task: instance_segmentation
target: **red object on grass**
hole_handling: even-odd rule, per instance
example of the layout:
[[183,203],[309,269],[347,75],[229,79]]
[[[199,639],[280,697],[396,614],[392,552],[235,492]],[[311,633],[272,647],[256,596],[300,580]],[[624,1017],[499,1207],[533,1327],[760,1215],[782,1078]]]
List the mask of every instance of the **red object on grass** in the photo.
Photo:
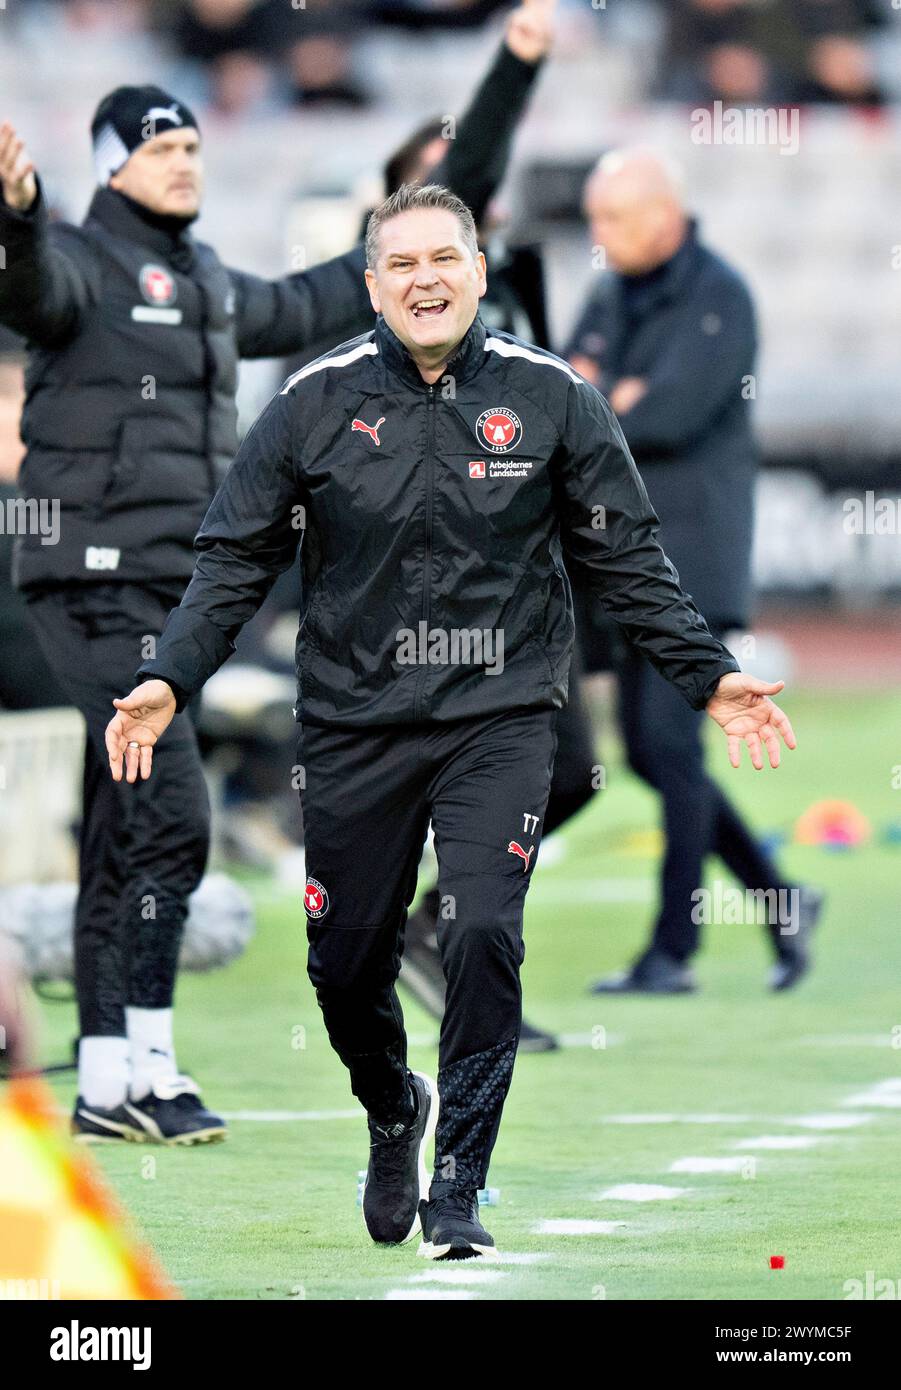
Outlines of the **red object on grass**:
[[785,1257],[781,1255],[774,1255],[770,1257],[770,1269],[783,1269],[785,1265]]

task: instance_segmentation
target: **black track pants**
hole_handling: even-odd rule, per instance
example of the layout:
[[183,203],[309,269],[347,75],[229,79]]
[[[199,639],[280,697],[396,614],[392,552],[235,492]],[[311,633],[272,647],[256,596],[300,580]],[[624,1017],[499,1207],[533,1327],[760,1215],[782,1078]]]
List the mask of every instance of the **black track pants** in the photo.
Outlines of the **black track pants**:
[[520,966],[524,956],[522,931],[524,899],[538,850],[556,743],[552,710],[517,710],[484,719],[360,730],[304,726],[299,741],[308,882],[304,899],[308,918],[309,970],[332,1045],[349,1070],[353,1092],[376,1121],[388,1122],[402,1111],[407,1093],[405,1032],[396,990],[405,923],[430,818],[434,828],[440,899],[438,939],[447,986],[447,1004],[440,1035],[438,1084],[441,1104],[436,1141],[435,1180],[463,1188],[483,1187],[511,1077],[521,1023]]
[[209,843],[209,805],[195,734],[188,714],[177,715],[154,751],[152,776],[132,785],[112,781],[104,740],[106,725],[115,713],[111,699],[131,693],[148,637],[158,636],[169,610],[180,601],[181,587],[154,589],[106,582],[52,589],[29,598],[29,615],[46,658],[66,695],[83,714],[87,723],[80,846],[80,887],[75,920],[75,970],[81,1036],[125,1036],[125,1005],[159,1009],[172,1005],[180,944],[190,896],[204,873]]
[[[711,853],[719,856],[738,880],[749,888],[765,890],[784,886],[778,869],[750,829],[705,769],[702,737],[703,713],[691,709],[671,684],[660,675],[641,654],[631,650],[624,655],[620,673],[620,718],[631,768],[661,795],[666,849],[661,869],[660,904],[652,945],[683,963],[698,949],[700,932],[693,916],[694,892],[704,885],[704,861]],[[768,926],[768,935],[777,954],[782,943],[778,921]]]

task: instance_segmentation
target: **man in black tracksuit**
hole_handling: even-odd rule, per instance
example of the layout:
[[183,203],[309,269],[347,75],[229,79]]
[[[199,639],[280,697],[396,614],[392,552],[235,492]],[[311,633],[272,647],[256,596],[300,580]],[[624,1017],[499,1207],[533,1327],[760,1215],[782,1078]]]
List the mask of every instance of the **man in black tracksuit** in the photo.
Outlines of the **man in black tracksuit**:
[[[172,716],[232,652],[233,638],[295,556],[297,527],[302,526],[306,605],[298,640],[301,793],[306,830],[309,969],[332,1044],[349,1069],[352,1088],[368,1112],[371,1146],[363,1213],[374,1240],[404,1241],[423,1223],[422,1253],[433,1258],[494,1252],[476,1209],[512,1073],[520,1023],[523,902],[538,849],[554,754],[553,713],[565,702],[574,624],[566,567],[584,571],[598,600],[693,706],[707,709],[725,727],[736,764],[743,735],[761,766],[761,737],[778,763],[777,726],[793,744],[790,724],[766,695],[780,689],[744,676],[685,595],[655,539],[656,520],[617,424],[602,397],[559,359],[505,334],[489,335],[477,313],[486,267],[469,210],[445,188],[404,186],[374,213],[367,232],[367,279],[378,326],[290,377],[248,435],[198,534],[195,575],[132,695],[119,701],[106,738],[114,779],[149,777],[155,743]],[[402,1016],[394,989],[406,912],[429,819],[435,827],[440,893],[449,910],[438,923],[448,999],[440,1036],[435,1166],[429,1201],[420,1203],[420,1157],[435,1121],[436,1098],[429,1079],[408,1072]]]
[[[488,265],[487,289],[479,313],[487,327],[512,334],[544,348],[549,348],[543,261],[539,249],[532,246],[509,247],[493,236],[485,248]],[[556,754],[543,828],[545,837],[561,827],[587,804],[596,789],[594,733],[581,689],[578,633],[573,649],[573,671],[567,703],[555,716]],[[437,942],[437,921],[442,908],[436,884],[423,893],[418,908],[407,920],[400,980],[420,1005],[440,1022],[445,1008],[445,985]],[[439,167],[446,154],[445,121],[436,119],[423,125],[386,161],[384,172],[385,195],[390,196],[404,183],[448,182]],[[461,121],[456,142],[473,143],[470,131],[498,128],[510,104],[512,81],[523,82],[522,61],[514,65],[508,46],[517,36],[522,43],[529,37],[512,30],[488,80]],[[522,1019],[518,1051],[548,1051],[557,1048],[555,1037]],[[466,200],[481,235],[492,183],[485,181],[475,197]],[[482,178],[497,183],[498,150],[483,165]],[[297,368],[317,355],[311,352],[294,364]],[[371,323],[362,319],[357,332],[366,332]],[[334,345],[322,343],[321,352]],[[474,168],[470,181],[477,182]]]
[[[207,797],[191,718],[181,714],[163,749],[156,787],[126,798],[106,774],[102,740],[113,696],[128,683],[137,661],[151,654],[166,615],[179,601],[191,572],[193,536],[237,446],[235,396],[238,358],[285,356],[327,334],[332,343],[355,331],[361,312],[373,317],[363,279],[363,248],[304,273],[269,282],[222,265],[213,249],[191,238],[202,186],[199,137],[192,112],[157,88],[120,88],[101,103],[92,126],[98,186],[83,226],[48,225],[44,197],[21,141],[7,124],[0,129],[0,241],[7,255],[0,281],[0,319],[26,337],[31,348],[22,430],[28,449],[19,480],[22,493],[60,506],[59,545],[45,545],[37,532],[19,538],[15,577],[52,670],[88,723],[74,960],[80,1013],[79,1094],[73,1126],[81,1139],[134,1135],[183,1142],[219,1137],[225,1126],[201,1106],[195,1085],[175,1067],[172,1006],[179,948],[189,897],[205,870],[209,837]],[[553,33],[549,18],[528,3],[509,17],[506,41],[484,83],[504,101],[501,117],[489,126],[461,122],[457,140],[448,141],[443,172],[460,192],[484,198],[503,174],[511,137]]]

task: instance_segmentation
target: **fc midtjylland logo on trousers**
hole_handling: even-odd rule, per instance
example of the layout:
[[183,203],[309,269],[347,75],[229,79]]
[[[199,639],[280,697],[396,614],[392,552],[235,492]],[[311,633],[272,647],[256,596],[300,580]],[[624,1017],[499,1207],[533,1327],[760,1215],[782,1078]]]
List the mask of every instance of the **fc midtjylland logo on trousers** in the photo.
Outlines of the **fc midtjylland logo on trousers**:
[[307,879],[304,892],[304,907],[308,917],[314,919],[322,918],[328,910],[330,904],[328,894],[323,885],[313,877]]

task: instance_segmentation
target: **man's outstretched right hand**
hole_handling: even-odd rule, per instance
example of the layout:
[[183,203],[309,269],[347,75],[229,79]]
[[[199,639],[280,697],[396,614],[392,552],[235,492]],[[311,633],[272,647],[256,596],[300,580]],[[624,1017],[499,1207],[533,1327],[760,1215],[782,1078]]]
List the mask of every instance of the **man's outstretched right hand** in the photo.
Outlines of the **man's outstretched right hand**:
[[149,778],[152,766],[153,746],[165,731],[176,712],[176,699],[170,686],[164,680],[152,679],[139,684],[127,697],[112,701],[118,712],[111,720],[106,729],[105,738],[113,780],[122,781],[124,758],[126,782],[136,782],[139,771],[142,779]]
[[9,208],[22,212],[27,211],[32,205],[37,194],[34,166],[21,140],[9,122],[3,122],[0,126],[0,182],[5,203]]

